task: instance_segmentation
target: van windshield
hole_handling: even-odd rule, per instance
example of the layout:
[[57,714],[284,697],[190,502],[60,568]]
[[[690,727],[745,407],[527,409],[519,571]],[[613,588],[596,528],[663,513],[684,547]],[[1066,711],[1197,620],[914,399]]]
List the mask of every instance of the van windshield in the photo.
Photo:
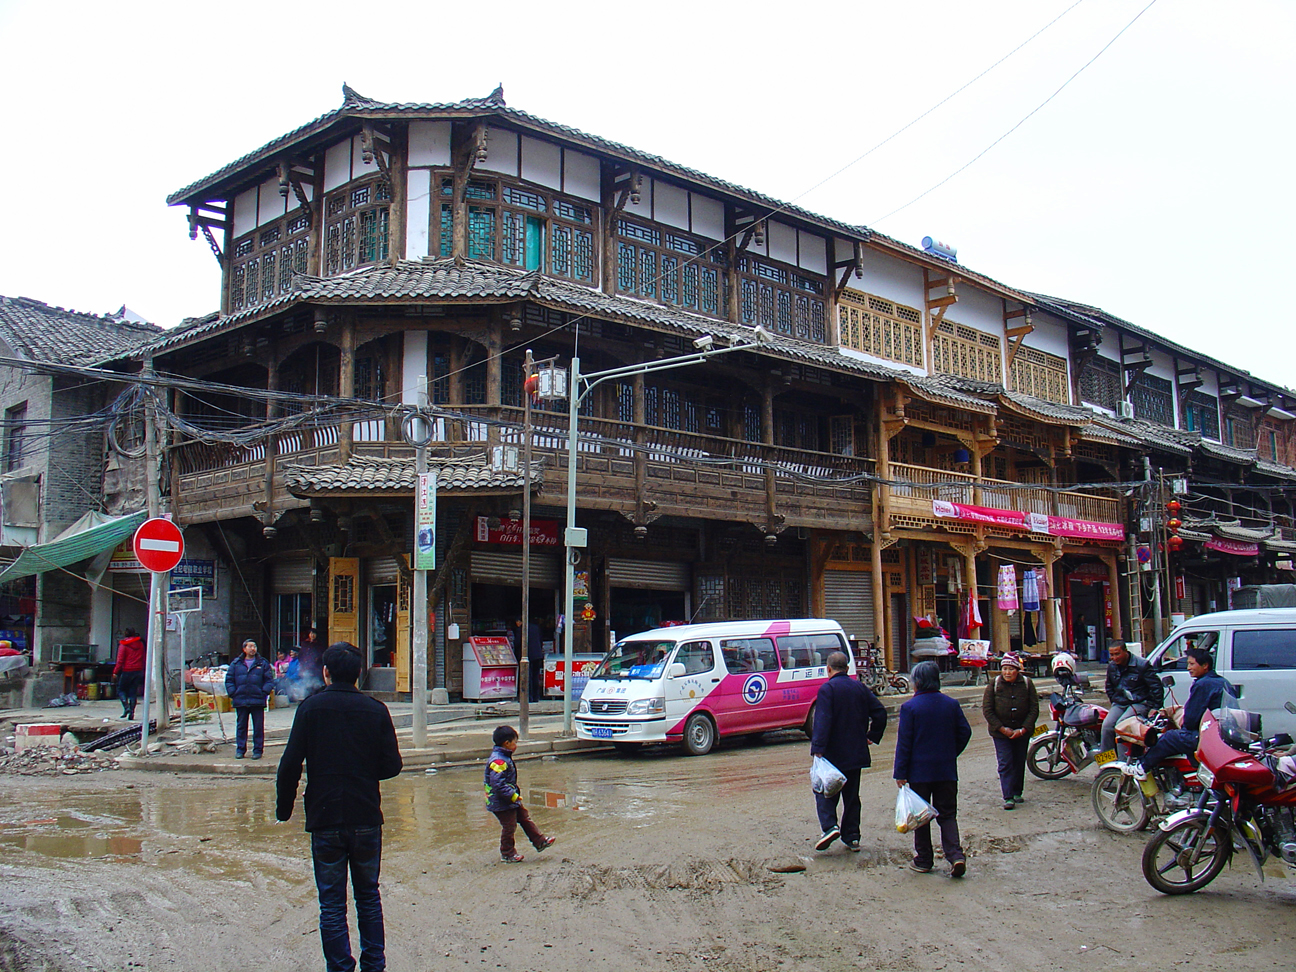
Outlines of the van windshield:
[[653,679],[660,677],[676,644],[673,640],[628,640],[619,643],[607,654],[590,677],[610,679],[636,678]]

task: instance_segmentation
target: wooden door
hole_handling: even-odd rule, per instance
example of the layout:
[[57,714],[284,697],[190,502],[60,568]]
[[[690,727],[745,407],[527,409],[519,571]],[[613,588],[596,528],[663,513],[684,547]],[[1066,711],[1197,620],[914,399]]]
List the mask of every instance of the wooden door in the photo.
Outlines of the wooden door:
[[359,604],[360,562],[358,558],[329,558],[329,594],[328,639],[330,643],[344,641],[359,646]]

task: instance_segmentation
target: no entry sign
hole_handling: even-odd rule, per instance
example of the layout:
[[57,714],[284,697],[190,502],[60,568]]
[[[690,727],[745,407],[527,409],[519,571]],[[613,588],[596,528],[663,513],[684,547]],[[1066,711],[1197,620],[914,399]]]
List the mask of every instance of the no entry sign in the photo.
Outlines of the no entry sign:
[[142,523],[134,535],[133,546],[136,558],[141,565],[152,572],[166,572],[175,567],[182,558],[184,551],[184,544],[181,532],[175,524],[165,518],[151,518]]

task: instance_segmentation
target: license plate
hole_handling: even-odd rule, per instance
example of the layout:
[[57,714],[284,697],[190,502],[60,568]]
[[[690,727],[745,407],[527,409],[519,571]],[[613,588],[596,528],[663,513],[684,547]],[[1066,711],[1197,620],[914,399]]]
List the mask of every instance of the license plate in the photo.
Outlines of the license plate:
[[1116,760],[1117,756],[1115,749],[1110,749],[1097,754],[1094,758],[1095,765],[1101,766]]
[[1032,738],[1044,734],[1050,727],[1046,724],[1041,724],[1036,726],[1032,734]]
[[609,739],[613,737],[613,729],[606,727],[591,727],[590,731],[592,738],[604,738]]

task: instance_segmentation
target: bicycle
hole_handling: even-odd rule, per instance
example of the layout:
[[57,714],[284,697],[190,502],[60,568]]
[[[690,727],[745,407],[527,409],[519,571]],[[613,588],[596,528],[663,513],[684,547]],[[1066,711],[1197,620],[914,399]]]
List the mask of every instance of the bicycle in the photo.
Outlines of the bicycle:
[[909,676],[902,672],[896,672],[886,667],[884,651],[877,643],[861,642],[857,656],[857,678],[876,695],[883,695],[889,690],[895,690],[899,694],[909,694],[912,690]]

